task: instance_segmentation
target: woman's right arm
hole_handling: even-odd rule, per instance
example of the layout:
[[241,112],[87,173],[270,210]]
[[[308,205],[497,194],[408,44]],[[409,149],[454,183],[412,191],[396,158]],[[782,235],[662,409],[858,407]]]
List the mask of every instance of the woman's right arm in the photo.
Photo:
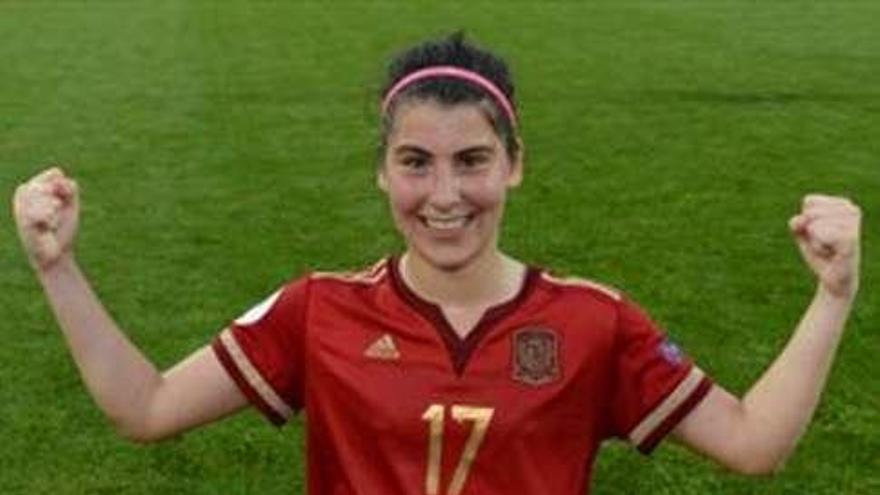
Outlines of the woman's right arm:
[[56,168],[43,172],[18,188],[13,199],[14,214],[22,242],[64,335],[85,384],[98,405],[113,423],[119,433],[130,440],[143,443],[160,440],[226,416],[245,407],[248,402],[220,364],[210,347],[204,347],[165,373],[161,373],[124,335],[102,305],[75,261],[72,248],[78,224],[79,202],[76,183]]

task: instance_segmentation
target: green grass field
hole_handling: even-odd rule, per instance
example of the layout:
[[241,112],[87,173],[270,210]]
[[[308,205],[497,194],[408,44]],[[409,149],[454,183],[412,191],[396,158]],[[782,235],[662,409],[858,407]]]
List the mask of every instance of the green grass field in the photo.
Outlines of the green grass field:
[[[509,57],[518,79],[527,160],[526,181],[510,203],[503,247],[525,260],[621,286],[651,311],[717,381],[742,394],[781,348],[811,296],[813,282],[787,233],[786,223],[804,193],[819,191],[852,196],[864,209],[863,287],[818,415],[786,470],[773,479],[746,479],[726,473],[669,443],[648,459],[621,445],[608,445],[596,469],[595,494],[880,494],[880,47],[880,2],[791,1],[706,1],[551,3],[491,2],[274,3],[270,2],[0,2],[0,197],[10,198],[16,184],[51,162],[61,162],[81,183],[84,205],[78,256],[104,301],[134,341],[163,368],[204,344],[229,321],[288,278],[309,268],[333,269],[360,266],[400,248],[380,192],[373,186],[376,94],[386,57],[411,42],[460,28]],[[303,493],[302,424],[274,430],[253,411],[162,445],[138,448],[117,438],[85,392],[17,241],[9,213],[0,224],[0,494],[282,494]]]

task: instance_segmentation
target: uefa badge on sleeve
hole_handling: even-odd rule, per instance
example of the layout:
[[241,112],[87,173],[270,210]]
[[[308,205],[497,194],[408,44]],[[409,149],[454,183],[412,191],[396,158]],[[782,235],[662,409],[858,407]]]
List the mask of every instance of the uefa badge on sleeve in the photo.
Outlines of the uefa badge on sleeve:
[[684,362],[684,355],[681,349],[673,342],[667,338],[659,345],[659,353],[668,363],[677,366]]
[[559,359],[559,339],[555,332],[549,329],[537,327],[528,327],[516,331],[513,336],[512,357],[512,377],[516,380],[531,386],[538,386],[545,385],[557,380],[561,374]]

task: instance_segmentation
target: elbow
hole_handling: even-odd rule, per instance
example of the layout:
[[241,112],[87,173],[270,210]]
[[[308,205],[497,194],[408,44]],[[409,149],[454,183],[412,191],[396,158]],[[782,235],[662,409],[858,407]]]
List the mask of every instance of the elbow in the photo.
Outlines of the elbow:
[[146,422],[126,422],[114,421],[114,428],[117,435],[121,438],[131,443],[143,446],[157,443],[167,438],[168,435],[164,435],[155,428],[153,428]]
[[146,430],[125,426],[117,425],[115,428],[117,435],[128,442],[139,445],[149,445],[157,442],[162,439]]
[[765,421],[756,422],[755,416],[745,419],[746,412],[742,408],[744,420],[733,439],[733,445],[726,467],[735,473],[746,476],[767,478],[775,476],[783,471],[789,458],[796,448],[797,438],[784,434],[780,434],[781,428],[767,428],[769,423]]
[[735,473],[751,477],[772,477],[781,472],[784,468],[787,460],[787,456],[778,455],[776,456],[756,456],[752,455],[746,457],[738,462],[734,462],[727,465],[728,468]]
[[105,411],[110,422],[117,436],[128,442],[139,445],[147,445],[157,443],[168,438],[171,434],[160,416],[156,414],[151,406],[147,404],[140,407],[114,411]]

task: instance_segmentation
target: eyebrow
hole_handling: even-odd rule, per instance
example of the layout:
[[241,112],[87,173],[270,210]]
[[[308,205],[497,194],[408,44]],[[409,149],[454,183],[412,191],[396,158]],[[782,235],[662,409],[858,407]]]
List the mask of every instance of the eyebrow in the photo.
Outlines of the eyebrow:
[[[394,153],[398,155],[408,153],[415,153],[423,155],[431,155],[433,154],[429,151],[416,145],[408,144],[404,144],[394,148]],[[473,153],[491,153],[495,151],[495,148],[489,145],[474,145],[455,152],[454,156],[461,156]]]
[[492,153],[496,150],[494,147],[487,145],[475,145],[456,152],[455,155],[458,156],[463,156],[468,154],[477,153]]
[[404,144],[399,146],[394,149],[394,153],[398,155],[413,152],[411,153],[415,153],[425,155],[430,155],[431,153],[427,150],[415,145]]

